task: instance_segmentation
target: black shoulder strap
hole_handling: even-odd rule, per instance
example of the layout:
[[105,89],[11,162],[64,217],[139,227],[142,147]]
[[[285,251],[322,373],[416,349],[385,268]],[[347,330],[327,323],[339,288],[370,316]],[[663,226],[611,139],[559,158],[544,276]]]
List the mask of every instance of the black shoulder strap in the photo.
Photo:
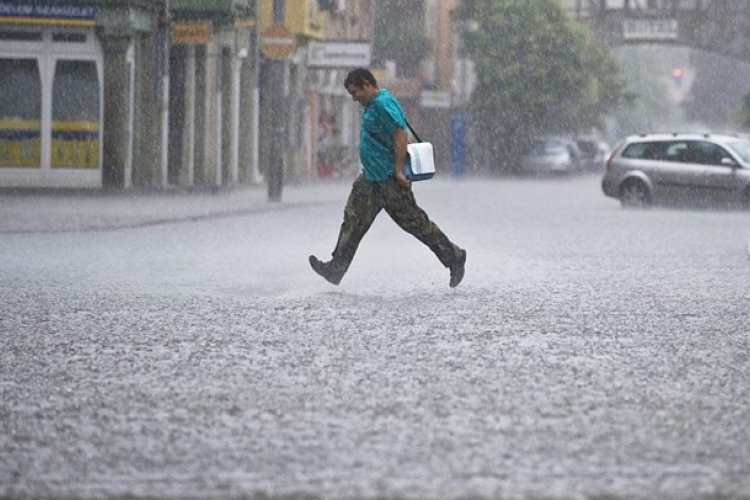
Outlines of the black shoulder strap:
[[[381,137],[375,134],[368,130],[366,130],[369,135],[378,142],[385,147],[389,149],[389,146],[385,140]],[[405,117],[405,121],[408,128],[412,133],[417,142],[422,142],[422,141],[418,134],[414,130],[409,123]]]
[[407,126],[414,136],[418,143],[419,142],[423,142],[419,136],[416,132],[411,126],[406,118],[405,117],[405,121]]

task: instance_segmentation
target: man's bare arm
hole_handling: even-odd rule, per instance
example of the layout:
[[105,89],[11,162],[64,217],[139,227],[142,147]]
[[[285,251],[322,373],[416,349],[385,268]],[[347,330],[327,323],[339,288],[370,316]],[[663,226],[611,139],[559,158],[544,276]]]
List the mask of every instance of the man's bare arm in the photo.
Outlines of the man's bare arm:
[[406,156],[408,139],[406,134],[403,129],[397,127],[392,136],[394,145],[394,176],[400,185],[407,187],[411,186],[411,181],[407,179],[403,172],[403,168]]

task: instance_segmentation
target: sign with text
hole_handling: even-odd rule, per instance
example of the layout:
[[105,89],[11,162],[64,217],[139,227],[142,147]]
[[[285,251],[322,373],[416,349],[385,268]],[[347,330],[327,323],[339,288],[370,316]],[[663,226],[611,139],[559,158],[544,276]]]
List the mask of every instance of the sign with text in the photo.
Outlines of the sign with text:
[[345,68],[366,67],[370,65],[371,61],[371,45],[369,42],[347,41],[313,41],[309,43],[308,54],[308,66],[318,68]]
[[285,59],[291,56],[296,48],[295,40],[291,32],[286,26],[279,24],[274,24],[264,30],[261,36],[261,50],[264,56],[270,59],[275,60]]
[[452,101],[450,92],[442,91],[427,91],[423,90],[421,93],[421,99],[420,99],[422,107],[429,108],[450,108],[452,104]]
[[172,27],[172,42],[175,44],[206,44],[210,41],[212,30],[211,24],[206,22],[194,22],[190,23],[175,23]]
[[80,26],[93,26],[96,13],[94,7],[69,4],[61,4],[47,5],[36,2],[0,1],[0,21],[5,22],[32,23],[36,22],[44,24],[55,21],[59,24],[66,24]]
[[93,19],[95,14],[94,8],[90,6],[70,5],[45,5],[34,3],[23,3],[3,1],[0,4],[0,16],[25,17],[40,17],[70,19]]
[[679,33],[679,28],[678,21],[674,19],[630,19],[623,22],[623,39],[630,41],[670,41],[678,39]]

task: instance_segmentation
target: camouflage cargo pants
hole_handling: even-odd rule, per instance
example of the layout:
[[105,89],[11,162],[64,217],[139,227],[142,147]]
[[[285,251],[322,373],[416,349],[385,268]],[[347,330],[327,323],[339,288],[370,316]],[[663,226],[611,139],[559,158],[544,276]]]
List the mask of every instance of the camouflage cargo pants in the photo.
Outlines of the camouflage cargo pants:
[[354,182],[344,212],[344,217],[336,247],[332,254],[333,259],[329,264],[330,270],[343,276],[353,259],[359,244],[381,210],[385,211],[402,229],[415,237],[430,248],[444,266],[449,267],[460,257],[461,249],[451,241],[417,204],[411,189],[400,186],[394,177],[382,182],[373,182],[365,180],[361,174]]

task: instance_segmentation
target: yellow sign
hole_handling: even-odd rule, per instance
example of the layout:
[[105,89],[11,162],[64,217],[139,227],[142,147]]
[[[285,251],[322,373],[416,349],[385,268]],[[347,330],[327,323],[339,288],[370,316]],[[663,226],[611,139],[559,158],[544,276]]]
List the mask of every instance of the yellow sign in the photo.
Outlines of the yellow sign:
[[[319,0],[285,0],[285,13],[283,23],[295,35],[312,39],[321,39],[323,35],[323,30],[327,16],[327,11],[320,8]],[[273,24],[273,0],[258,0],[259,20],[261,31]]]
[[285,59],[291,56],[296,48],[295,42],[291,31],[282,24],[274,24],[264,30],[261,36],[261,49],[264,55],[270,59]]
[[31,25],[51,26],[62,27],[91,27],[95,26],[95,20],[61,19],[34,18],[14,17],[0,17],[0,24]]
[[210,40],[212,32],[211,24],[207,22],[193,22],[191,23],[177,23],[173,25],[172,32],[172,44],[207,44]]
[[84,122],[54,121],[52,125],[52,140],[51,163],[52,168],[62,168],[95,169],[99,167],[99,122]]
[[37,120],[19,120],[2,118],[0,122],[0,168],[13,168],[24,167],[37,168],[41,167],[41,122]]
[[234,26],[237,28],[242,28],[251,29],[255,27],[256,23],[255,19],[251,17],[237,17],[234,22]]

